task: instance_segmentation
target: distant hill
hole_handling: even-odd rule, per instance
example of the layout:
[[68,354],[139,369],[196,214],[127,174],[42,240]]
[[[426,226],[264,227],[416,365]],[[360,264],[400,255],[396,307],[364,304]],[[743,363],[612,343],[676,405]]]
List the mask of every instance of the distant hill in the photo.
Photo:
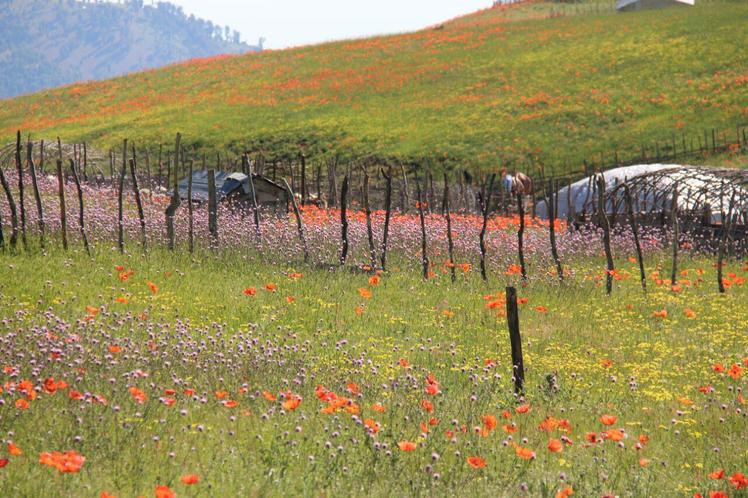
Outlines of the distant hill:
[[5,101],[0,106],[0,141],[12,141],[18,128],[39,138],[85,141],[102,149],[120,143],[125,136],[143,147],[173,142],[176,131],[182,131],[185,142],[203,151],[263,151],[265,158],[297,157],[301,148],[312,161],[332,156],[380,158],[402,162],[428,160],[431,164],[497,171],[499,164],[526,169],[543,162],[548,170],[581,170],[582,159],[611,162],[616,151],[621,159],[630,158],[643,147],[694,141],[713,128],[733,141],[738,128],[748,125],[748,0],[711,0],[689,7],[616,14],[613,1],[563,3],[539,0],[507,7],[498,6],[415,32],[237,56],[205,58],[110,80],[66,87]]
[[261,49],[241,42],[239,33],[205,20],[185,15],[181,8],[164,1],[146,6],[142,0],[133,0],[121,3],[68,0],[0,0],[0,98],[10,97],[79,81],[103,79],[199,57],[208,57],[220,54],[237,54]]

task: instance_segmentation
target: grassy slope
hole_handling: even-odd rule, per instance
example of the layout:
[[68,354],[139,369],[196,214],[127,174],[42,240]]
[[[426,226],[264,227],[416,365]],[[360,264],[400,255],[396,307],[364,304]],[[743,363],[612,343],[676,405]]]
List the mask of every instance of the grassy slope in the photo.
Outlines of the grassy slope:
[[484,11],[445,24],[442,29],[429,29],[409,34],[343,42],[208,61],[198,61],[103,82],[78,85],[5,102],[0,109],[0,135],[9,136],[17,127],[41,135],[61,135],[67,139],[89,139],[101,145],[113,144],[126,136],[141,141],[170,140],[178,129],[191,141],[213,148],[255,148],[260,141],[273,142],[269,147],[291,150],[303,139],[316,149],[406,157],[428,156],[437,159],[457,159],[475,167],[492,165],[499,159],[525,161],[533,155],[550,165],[576,162],[602,152],[609,157],[613,148],[633,153],[643,140],[669,140],[672,132],[695,135],[712,126],[734,134],[735,123],[748,120],[745,93],[748,89],[748,3],[719,0],[694,7],[618,15],[610,10],[547,19],[548,5],[538,4],[513,9]]
[[[0,354],[2,365],[19,367],[19,380],[38,370],[38,382],[49,376],[68,381],[70,388],[104,395],[109,407],[70,401],[66,393],[41,394],[25,412],[12,407],[18,395],[6,390],[0,410],[0,430],[25,451],[0,472],[0,493],[4,496],[98,496],[103,489],[118,496],[152,496],[155,484],[168,484],[185,496],[445,495],[480,496],[519,496],[520,482],[529,485],[529,496],[552,496],[568,483],[578,496],[690,496],[697,490],[730,488],[729,483],[707,479],[707,473],[724,467],[728,475],[745,469],[745,420],[732,387],[746,388],[747,376],[735,381],[711,370],[711,364],[741,362],[748,350],[745,285],[718,297],[710,260],[682,260],[691,282],[698,278],[694,268],[705,268],[704,283],[675,294],[651,281],[649,296],[643,296],[635,277],[617,283],[614,295],[607,299],[601,287],[581,278],[562,287],[534,280],[520,294],[530,300],[521,312],[531,413],[499,422],[519,424],[513,440],[536,451],[539,459],[530,463],[516,457],[500,426],[485,439],[472,433],[481,416],[516,406],[509,380],[509,351],[505,320],[495,318],[482,296],[503,288],[503,276],[494,275],[486,286],[475,272],[451,284],[446,277],[423,283],[417,271],[392,272],[375,287],[368,286],[367,276],[304,270],[304,277],[294,281],[277,267],[209,256],[192,259],[157,249],[147,258],[102,251],[92,261],[79,250],[66,253],[53,249],[49,255],[4,256],[0,268],[0,329],[5,345]],[[344,395],[347,381],[361,386],[362,418],[371,417],[383,425],[375,440],[394,448],[393,458],[372,449],[372,442],[348,414],[324,415],[313,391],[319,383]],[[63,475],[38,463],[39,452],[75,449],[87,458],[81,474]],[[613,413],[629,435],[622,450],[611,441],[585,448],[585,432],[604,430],[597,417]],[[571,420],[573,445],[556,455],[544,447],[561,432],[543,433],[536,428],[547,415]],[[254,392],[289,389],[304,396],[299,410],[286,414]],[[250,335],[273,355],[237,350],[236,337],[256,323]],[[441,382],[442,395],[428,398],[420,385],[429,371]],[[451,443],[444,435],[454,417],[469,430]],[[212,393],[223,389],[240,405],[233,410],[222,407]],[[433,416],[441,420],[428,438],[419,437],[419,424]],[[548,396],[545,375],[556,370],[562,392]],[[166,388],[177,388],[177,404],[170,408],[157,401]],[[200,474],[202,482],[190,491],[177,479],[188,472]],[[148,401],[136,405],[126,388],[134,384],[146,390]],[[424,443],[411,455],[398,451],[395,443],[404,439]],[[481,472],[467,467],[465,456],[484,456],[488,466]],[[86,306],[105,306],[94,322],[83,327]],[[193,388],[208,400],[204,405],[180,394],[184,386]],[[118,281],[114,264],[136,271],[127,282]],[[669,264],[661,254],[647,261],[649,270]],[[128,380],[123,374],[139,368],[150,377]],[[640,433],[651,439],[641,452],[633,448]],[[62,361],[47,361],[47,347],[62,353]],[[430,416],[419,403],[426,397],[437,406]],[[573,261],[578,272],[590,263],[599,275],[599,262]],[[345,449],[332,459],[326,440]],[[371,287],[374,297],[362,300],[357,288]],[[731,264],[726,271],[745,275],[748,267]],[[709,383],[717,390],[706,397],[696,389]],[[119,344],[123,351],[108,358],[107,345]],[[48,313],[51,335],[32,327],[43,324]],[[668,319],[653,318],[653,310],[668,309]],[[278,284],[276,294],[262,290],[266,281]],[[242,295],[247,285],[259,288],[256,297]],[[383,415],[370,408],[375,401],[387,405]],[[437,481],[423,469],[429,464],[442,478]],[[193,327],[182,336],[177,318]],[[408,358],[412,369],[398,367],[398,358]],[[617,265],[635,274],[634,266],[622,260]],[[148,280],[159,285],[158,295],[148,291]],[[486,357],[496,361],[495,369],[484,370]],[[695,319],[684,317],[684,307],[696,310]],[[211,322],[225,323],[220,338]],[[56,315],[72,326],[59,330]],[[357,317],[354,307],[364,302],[364,314]],[[114,301],[121,294],[130,297],[126,305]],[[533,310],[538,304],[548,307],[547,315]],[[244,382],[250,393],[236,393]],[[186,383],[175,387],[173,375]],[[146,311],[149,320],[134,318]],[[0,372],[3,383],[13,379]],[[639,458],[652,462],[641,468]],[[432,451],[442,456],[434,464]]]

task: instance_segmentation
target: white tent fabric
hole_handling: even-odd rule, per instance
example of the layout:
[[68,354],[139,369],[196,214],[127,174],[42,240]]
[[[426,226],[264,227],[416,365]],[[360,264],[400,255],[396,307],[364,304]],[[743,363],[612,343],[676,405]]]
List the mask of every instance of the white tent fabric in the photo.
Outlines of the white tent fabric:
[[617,0],[616,7],[617,11],[628,11],[646,9],[655,9],[682,5],[691,6],[695,5],[695,0]]
[[[666,170],[670,172],[653,178],[653,185],[644,192],[637,192],[639,203],[635,210],[657,211],[671,206],[671,195],[663,196],[661,192],[670,192],[674,184],[677,183],[679,192],[691,191],[695,193],[701,191],[705,185],[716,185],[723,181],[720,177],[708,173],[702,168],[693,168],[688,166],[669,164],[646,164],[616,168],[604,172],[607,193],[616,187],[639,176]],[[584,211],[591,212],[591,203],[595,202],[596,190],[596,182],[588,177],[558,190],[558,208],[557,217],[561,219],[567,218],[569,211],[569,199],[576,215]],[[713,222],[721,219],[721,213],[729,210],[729,197],[711,193],[700,199],[694,201],[693,196],[682,195],[678,196],[678,208],[685,211],[696,209],[705,204],[711,206]],[[544,219],[548,219],[548,211],[545,201],[540,201],[536,207],[536,215]],[[617,214],[625,213],[626,207],[623,201],[616,204],[615,210]],[[606,212],[610,214],[614,211],[613,202],[606,202]],[[748,191],[739,187],[740,196],[748,195]]]

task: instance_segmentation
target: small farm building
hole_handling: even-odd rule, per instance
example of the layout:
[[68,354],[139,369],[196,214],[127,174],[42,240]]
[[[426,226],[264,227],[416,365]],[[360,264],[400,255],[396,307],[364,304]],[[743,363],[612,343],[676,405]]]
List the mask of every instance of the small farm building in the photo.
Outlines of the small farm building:
[[677,6],[691,6],[695,5],[695,0],[617,0],[616,5],[616,9],[621,12],[642,10],[647,9],[656,9]]
[[[227,201],[251,205],[252,201],[251,195],[252,191],[248,175],[240,172],[231,172],[215,171],[215,177],[217,198],[218,202]],[[253,174],[252,176],[257,202],[259,206],[276,210],[285,211],[290,200],[284,187],[260,175]],[[192,200],[199,202],[208,202],[208,170],[199,170],[192,173]],[[179,184],[180,198],[188,199],[188,186],[189,178],[184,178]]]

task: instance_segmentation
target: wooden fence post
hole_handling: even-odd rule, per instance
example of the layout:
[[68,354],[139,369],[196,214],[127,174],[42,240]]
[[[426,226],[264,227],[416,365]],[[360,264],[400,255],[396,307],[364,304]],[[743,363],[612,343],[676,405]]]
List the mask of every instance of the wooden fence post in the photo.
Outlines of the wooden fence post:
[[20,226],[22,242],[25,250],[28,250],[28,242],[26,234],[26,222],[25,205],[24,184],[23,165],[21,159],[21,133],[19,129],[17,132],[15,155],[15,159],[17,171],[18,179],[19,208],[20,210]]
[[132,180],[137,210],[140,223],[143,251],[146,252],[147,248],[147,239],[145,218],[144,213],[140,191],[137,178],[136,167],[136,161],[134,157],[129,160],[129,164]]
[[340,258],[340,265],[343,266],[346,262],[349,248],[348,233],[347,206],[347,200],[349,185],[348,175],[345,175],[341,189],[341,195],[340,216],[341,214],[342,244]]
[[29,166],[30,176],[31,176],[37,210],[39,233],[40,231],[40,246],[43,251],[45,248],[45,227],[43,211],[43,206],[38,184],[37,175],[32,153],[32,144],[31,140],[28,140],[27,147],[27,161]]
[[521,193],[517,193],[518,211],[520,227],[518,231],[518,254],[520,265],[522,280],[527,281],[527,272],[524,254],[524,243],[525,221],[525,215],[523,201]]
[[78,200],[79,214],[78,222],[81,235],[86,252],[89,257],[91,256],[90,247],[85,228],[84,207],[83,193],[80,180],[75,163],[71,158],[69,163],[76,188]]
[[516,287],[506,287],[506,306],[508,327],[510,336],[512,361],[512,371],[516,394],[524,393],[524,367],[519,322],[519,318]]
[[248,180],[250,189],[250,194],[253,207],[253,211],[255,228],[256,233],[259,243],[260,231],[260,214],[257,199],[253,176],[252,166],[249,163],[249,157],[245,154],[242,160],[244,161],[246,160]]
[[56,163],[58,183],[58,191],[60,207],[61,236],[62,238],[63,249],[67,251],[68,245],[67,237],[66,204],[65,199],[64,178],[62,168],[62,160],[58,159]]
[[[181,204],[181,200],[179,192],[176,170],[174,175],[172,199],[165,212],[168,243],[168,249],[172,252],[175,248],[175,235],[174,218],[177,210]],[[181,134],[177,132],[175,144],[175,154],[178,160],[180,148]],[[167,185],[168,183],[170,177],[167,177]],[[169,157],[169,165],[171,160]]]
[[482,279],[485,281],[487,280],[486,259],[486,250],[485,237],[487,230],[487,225],[488,219],[491,209],[491,199],[496,175],[492,174],[488,182],[488,187],[486,191],[485,188],[481,197],[482,219],[482,227],[479,235],[480,257],[480,267]]
[[402,185],[401,186],[401,213],[405,213],[409,210],[410,202],[408,184],[407,177],[407,173],[403,164],[401,163],[400,165]]
[[371,211],[369,201],[369,175],[366,166],[363,166],[363,199],[365,214],[367,229],[367,235],[369,247],[371,272],[373,272],[377,264],[377,257],[373,233],[371,215]]
[[454,245],[452,233],[450,206],[450,194],[449,177],[446,171],[444,173],[444,188],[443,209],[443,213],[446,218],[447,226],[448,253],[451,278],[451,282],[456,282],[456,271],[454,257]]
[[[644,268],[643,257],[639,238],[638,225],[635,211],[634,210],[634,205],[627,181],[624,184],[624,193],[628,216],[630,225],[632,230],[640,273],[640,281],[644,292],[646,293],[646,276]],[[638,201],[637,203],[637,209],[638,207]]]
[[187,195],[188,219],[188,249],[190,254],[194,253],[194,208],[192,199],[193,179],[193,162],[191,159],[189,163]]
[[217,197],[215,177],[215,169],[208,169],[208,223],[210,238],[210,245],[212,249],[216,249],[218,245],[218,230],[217,207]]
[[598,176],[598,221],[603,231],[603,240],[607,263],[606,276],[606,292],[609,296],[612,292],[613,272],[615,271],[611,248],[610,233],[610,228],[605,211],[605,197],[606,185],[604,176],[601,172]]
[[10,245],[12,249],[16,249],[19,229],[18,228],[18,220],[16,207],[9,184],[4,174],[2,167],[0,165],[0,182],[4,189],[11,214],[11,228]]
[[548,182],[549,197],[545,199],[549,217],[549,232],[551,251],[553,257],[560,282],[564,282],[563,268],[559,257],[555,233],[555,226],[557,207],[556,201],[559,195],[554,191],[556,186],[554,183],[553,179],[549,179]]
[[680,236],[678,214],[678,187],[676,183],[673,191],[671,203],[671,221],[673,233],[672,237],[672,259],[671,282],[671,288],[675,286],[677,281],[678,260],[679,240]]
[[308,200],[308,195],[306,184],[306,157],[302,152],[301,157],[301,169],[300,173],[301,177],[300,179],[301,187],[301,202],[302,206],[307,204]]
[[429,262],[427,250],[427,237],[425,227],[425,218],[423,206],[422,191],[420,181],[416,171],[416,177],[415,179],[417,191],[418,208],[421,230],[422,254],[423,276],[424,280],[428,280],[429,272]]
[[124,231],[123,208],[123,196],[124,182],[127,169],[127,139],[124,139],[123,154],[123,161],[119,176],[118,189],[118,246],[120,253],[124,253]]
[[384,176],[386,181],[385,202],[385,216],[382,249],[381,262],[382,270],[386,270],[387,242],[388,244],[389,228],[391,215],[392,195],[392,177],[393,175],[392,166],[389,166],[386,174],[382,170],[382,175]]
[[727,242],[732,222],[734,205],[735,201],[736,189],[733,188],[729,205],[727,219],[724,218],[724,208],[720,208],[723,214],[722,219],[722,225],[723,233],[719,245],[717,265],[717,272],[718,288],[720,293],[725,293],[725,287],[723,277],[723,265]]
[[283,181],[285,188],[291,200],[295,218],[296,220],[298,233],[301,244],[304,257],[304,263],[308,263],[309,255],[307,243],[303,221],[300,210],[293,191],[284,177]]

